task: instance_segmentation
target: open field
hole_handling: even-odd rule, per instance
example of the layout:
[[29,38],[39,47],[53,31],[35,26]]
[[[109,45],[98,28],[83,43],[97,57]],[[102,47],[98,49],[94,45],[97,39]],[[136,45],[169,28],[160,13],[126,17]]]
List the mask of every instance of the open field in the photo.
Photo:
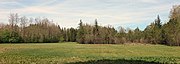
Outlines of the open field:
[[116,45],[110,44],[79,44],[71,42],[67,42],[69,43],[42,43],[36,44],[38,43],[30,44],[0,44],[0,64],[13,64],[17,63],[24,64],[62,64],[66,63],[73,64],[86,64],[97,63],[101,64],[112,63],[150,63],[154,64],[159,63],[180,63],[180,47],[173,47],[161,45],[154,45],[134,44],[120,44]]

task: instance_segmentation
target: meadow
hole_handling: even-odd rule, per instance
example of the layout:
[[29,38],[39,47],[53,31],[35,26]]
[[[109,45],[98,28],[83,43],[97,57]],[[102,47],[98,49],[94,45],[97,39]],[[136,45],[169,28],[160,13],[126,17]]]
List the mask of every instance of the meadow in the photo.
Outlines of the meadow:
[[120,63],[127,64],[136,63],[140,64],[147,63],[151,64],[168,63],[175,63],[180,64],[180,47],[174,46],[157,45],[143,44],[78,44],[75,42],[68,42],[64,43],[35,43],[7,44],[0,44],[0,64],[91,64],[95,63],[100,64],[111,64]]

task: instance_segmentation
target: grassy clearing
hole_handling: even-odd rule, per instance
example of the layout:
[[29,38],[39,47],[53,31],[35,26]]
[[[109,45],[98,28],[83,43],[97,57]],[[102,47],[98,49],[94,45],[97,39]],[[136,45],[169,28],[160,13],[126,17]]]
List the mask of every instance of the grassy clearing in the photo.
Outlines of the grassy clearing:
[[30,44],[0,44],[0,64],[4,63],[7,64],[17,63],[26,64],[34,63],[41,64],[55,64],[59,63],[60,64],[64,63],[77,64],[86,64],[97,63],[101,64],[108,63],[180,63],[180,47],[173,47],[161,45],[153,45],[133,44],[125,44],[121,45],[105,44],[78,44],[71,42],[67,42],[69,43],[50,43]]

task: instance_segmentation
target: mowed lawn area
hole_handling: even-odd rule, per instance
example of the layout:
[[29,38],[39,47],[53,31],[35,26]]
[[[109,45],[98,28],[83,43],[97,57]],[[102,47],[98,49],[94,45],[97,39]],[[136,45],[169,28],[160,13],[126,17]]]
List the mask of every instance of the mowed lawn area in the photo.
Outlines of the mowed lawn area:
[[157,45],[143,44],[78,44],[74,42],[67,42],[65,43],[31,43],[25,44],[27,43],[21,44],[0,44],[0,64],[18,64],[16,63],[23,64],[91,64],[95,63],[100,64],[110,64],[121,63],[125,64],[132,63],[150,63],[154,64],[163,63],[180,63],[180,47],[174,46]]

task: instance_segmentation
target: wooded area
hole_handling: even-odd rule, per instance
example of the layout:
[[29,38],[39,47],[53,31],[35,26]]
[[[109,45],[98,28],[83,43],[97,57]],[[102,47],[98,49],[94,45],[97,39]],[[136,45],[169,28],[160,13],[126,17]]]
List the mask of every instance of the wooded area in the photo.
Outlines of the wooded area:
[[83,20],[80,20],[79,26],[76,30],[76,28],[63,28],[56,24],[52,21],[46,18],[28,18],[24,16],[20,17],[17,13],[13,14],[10,14],[9,19],[9,24],[0,24],[0,42],[3,43],[41,43],[60,42],[77,42],[83,44],[114,44],[133,43],[143,43],[156,44],[173,45],[180,46],[180,5],[174,5],[170,13],[169,20],[170,21],[162,25],[161,20],[159,14],[154,21],[154,22],[149,25],[144,29],[146,30],[141,31],[138,27],[134,30],[128,28],[128,29],[122,28],[124,27],[119,27],[119,30],[116,30],[114,27],[110,26],[102,26],[98,25],[98,21],[99,20],[95,19],[95,24],[93,25],[83,23]]

